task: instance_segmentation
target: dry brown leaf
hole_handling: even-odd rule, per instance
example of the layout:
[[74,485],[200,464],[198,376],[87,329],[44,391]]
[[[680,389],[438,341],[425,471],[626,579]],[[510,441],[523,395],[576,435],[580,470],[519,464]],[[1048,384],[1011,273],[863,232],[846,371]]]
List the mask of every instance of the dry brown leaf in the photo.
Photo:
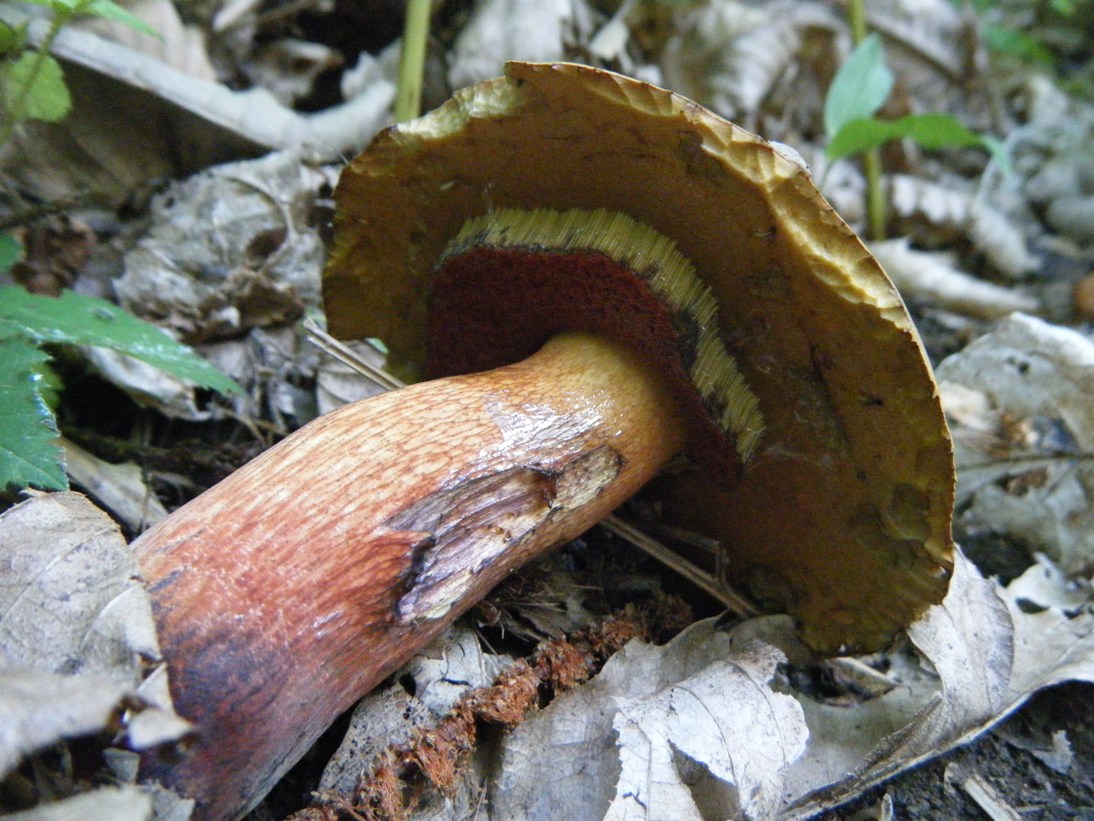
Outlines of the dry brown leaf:
[[[123,786],[103,789],[44,805],[34,809],[3,816],[6,821],[83,821],[87,819],[100,819],[112,821],[150,821],[154,818],[152,798],[142,790],[129,786]],[[190,816],[188,814],[175,817],[183,821]],[[156,821],[167,821],[158,816]]]
[[217,166],[180,183],[153,203],[153,225],[125,256],[125,274],[113,283],[121,304],[133,313],[168,326],[190,343],[238,335],[249,328],[273,325],[300,316],[306,308],[319,305],[319,274],[326,248],[311,220],[317,189],[328,181],[322,172],[302,163],[298,155],[284,151],[255,160]]
[[[888,676],[898,684],[876,698],[852,707],[818,702],[808,695],[791,692],[786,682],[769,685],[777,663],[787,655],[800,665],[811,658],[785,617],[756,617],[725,631],[714,619],[694,624],[664,648],[633,642],[610,660],[599,675],[525,720],[503,739],[497,760],[478,763],[477,777],[487,785],[491,818],[508,821],[611,819],[802,819],[851,799],[876,784],[980,734],[1014,711],[1037,689],[1070,679],[1094,681],[1094,613],[1089,585],[1076,591],[1062,574],[1042,562],[1006,589],[981,577],[973,565],[959,555],[949,596],[908,630],[916,649],[893,653]],[[471,664],[455,664],[451,650],[426,663],[421,681],[479,680],[484,662],[477,645],[465,653]],[[469,781],[445,807],[475,808],[479,789]],[[373,735],[387,736],[406,723],[400,701],[389,712],[390,727],[371,725]],[[1036,614],[1024,613],[1019,601],[1045,608]],[[439,805],[411,816],[424,821]],[[442,697],[435,709],[446,710],[452,699]]]
[[0,775],[8,771],[25,755],[64,739],[107,731],[112,734],[125,729],[127,744],[136,750],[182,738],[191,728],[172,711],[156,639],[150,601],[138,578],[137,563],[115,524],[79,493],[38,494],[0,515]]
[[[1094,564],[1094,458],[1094,342],[1082,333],[1018,313],[1003,321],[992,331],[938,365],[937,373],[947,411],[957,398],[962,401],[952,418],[958,473],[958,494],[962,521],[969,527],[984,525],[1027,542],[1052,557],[1069,574]],[[978,407],[970,397],[981,394]],[[958,395],[951,385],[965,388]]]
[[[899,43],[909,54],[898,63],[901,81],[914,87],[927,84],[927,77],[936,82],[938,69],[953,83],[946,88],[947,95],[954,95],[954,85],[963,78],[976,56],[969,51],[976,46],[976,38],[970,36],[973,21],[947,0],[874,0],[868,7],[868,18],[871,28],[884,33],[893,44]],[[932,65],[937,71],[927,73]]]
[[9,774],[25,755],[48,746],[61,739],[74,738],[99,732],[106,728],[116,729],[123,702],[129,688],[102,675],[75,676],[10,666],[0,658],[0,781]]
[[[269,150],[293,150],[315,162],[337,161],[358,152],[388,120],[395,87],[389,82],[375,82],[366,93],[321,112],[302,114],[282,105],[265,89],[232,90],[225,85],[193,77],[157,59],[89,32],[65,26],[54,41],[53,54],[65,62],[65,78],[73,99],[73,111],[60,123],[24,122],[15,138],[3,147],[0,166],[26,195],[43,200],[95,197],[100,201],[121,204],[151,181],[191,173],[216,163]],[[30,12],[25,4],[0,4],[0,20],[14,29],[29,22],[28,41],[38,47],[47,35],[49,22]]]
[[167,516],[166,510],[149,486],[140,467],[132,462],[113,464],[97,458],[67,439],[62,439],[61,443],[65,453],[65,468],[70,478],[98,500],[133,531],[138,533]]
[[159,36],[155,37],[138,31],[126,24],[100,17],[88,17],[77,20],[76,25],[142,54],[155,58],[165,65],[196,79],[212,82],[217,80],[216,71],[207,53],[204,35],[198,26],[184,24],[171,0],[140,0],[127,5],[128,10],[151,27]]
[[12,508],[0,517],[0,643],[9,665],[68,674],[93,673],[109,676],[121,685],[135,688],[141,683],[144,661],[159,658],[149,599],[138,581],[137,563],[115,524],[79,493],[62,493],[35,497]]
[[527,3],[520,0],[486,0],[477,4],[469,21],[461,30],[449,55],[448,81],[452,89],[460,88],[501,75],[506,60],[520,60],[534,62],[553,62],[566,59],[565,46],[580,26],[587,26],[592,16],[583,0],[539,0],[535,3]]
[[929,665],[917,665],[910,659],[894,658],[894,674],[902,685],[884,696],[849,710],[802,700],[811,735],[810,750],[789,771],[791,805],[778,817],[788,819],[804,819],[855,797],[881,781],[974,738],[1014,711],[1037,689],[1068,680],[1094,681],[1094,613],[1089,609],[1073,617],[1053,607],[1034,615],[1023,613],[1013,593],[981,577],[969,560],[959,555],[950,594],[908,631]]
[[[331,357],[323,357],[318,365],[317,372],[316,398],[319,413],[322,414],[348,403],[384,392],[384,388],[363,377],[360,371]],[[379,368],[383,368],[386,358],[372,346],[363,342],[352,342],[347,344],[356,356]]]
[[[1007,185],[1005,178],[993,185],[990,201],[985,191],[975,192],[964,179],[953,175],[941,180],[930,180],[906,174],[894,174],[889,177],[890,198],[893,214],[901,220],[903,229],[924,236],[933,243],[967,238],[999,272],[1013,279],[1019,278],[1037,269],[1039,261],[1028,249],[1026,237],[1021,226],[1033,224],[1032,216],[1023,212],[1024,206],[1013,191],[1003,190]],[[1006,203],[1010,207],[1006,213],[988,202]],[[1008,215],[1013,211],[1019,211],[1017,219]]]
[[[762,817],[782,799],[781,770],[804,747],[805,733],[800,711],[791,698],[774,692],[768,682],[782,653],[755,636],[783,636],[789,632],[789,619],[770,617],[749,622],[748,633],[718,628],[715,620],[699,621],[662,648],[634,642],[612,657],[599,675],[583,686],[563,696],[516,728],[504,742],[496,785],[491,797],[493,818],[575,820],[605,818],[701,818],[705,812],[731,818],[737,806],[750,817]],[[550,761],[551,779],[542,779],[543,761]]]
[[728,656],[650,696],[621,699],[613,721],[621,767],[615,796],[604,818],[619,821],[632,818],[701,819],[713,815],[746,819],[772,818],[782,802],[784,769],[803,753],[808,735],[798,703],[788,695],[776,693],[770,687],[777,665],[786,659],[780,651],[761,642],[749,642]]
[[995,318],[1005,316],[1016,311],[1036,311],[1039,307],[1039,299],[1017,289],[997,285],[972,276],[955,267],[952,255],[944,252],[928,252],[911,248],[907,238],[871,242],[870,248],[898,289],[905,296],[926,299],[941,308],[983,318]]
[[714,0],[680,12],[677,18],[677,32],[667,43],[659,61],[669,87],[730,119],[737,120],[750,117],[756,113],[777,83],[801,56],[800,52],[811,30],[822,30],[830,34],[839,27],[830,10],[821,3],[798,1],[768,3],[763,8],[733,0]]
[[992,130],[996,128],[999,113],[987,50],[979,31],[976,15],[969,10],[945,0],[872,0],[866,7],[869,28],[882,34],[885,41],[887,61],[897,80],[897,98],[910,109],[910,113],[944,112],[953,114],[974,130]]

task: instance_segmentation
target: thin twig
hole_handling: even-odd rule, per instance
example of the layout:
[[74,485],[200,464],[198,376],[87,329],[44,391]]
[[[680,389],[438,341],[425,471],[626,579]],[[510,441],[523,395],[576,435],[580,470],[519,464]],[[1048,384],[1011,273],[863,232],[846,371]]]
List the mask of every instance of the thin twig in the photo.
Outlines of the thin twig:
[[604,527],[610,532],[622,538],[682,577],[694,584],[738,616],[745,617],[757,615],[759,611],[743,597],[731,589],[724,582],[688,561],[672,550],[633,525],[614,515],[610,515],[600,523]]
[[386,371],[364,360],[345,344],[331,336],[313,321],[309,319],[304,321],[304,327],[310,341],[326,353],[385,390],[395,390],[405,387],[405,383]]

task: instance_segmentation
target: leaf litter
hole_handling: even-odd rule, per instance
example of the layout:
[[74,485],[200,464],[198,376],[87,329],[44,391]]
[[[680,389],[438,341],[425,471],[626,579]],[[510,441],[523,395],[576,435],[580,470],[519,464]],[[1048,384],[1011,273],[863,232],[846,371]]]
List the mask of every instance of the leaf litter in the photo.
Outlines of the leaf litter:
[[[37,494],[0,515],[0,778],[28,780],[34,789],[34,767],[24,771],[19,764],[80,738],[103,737],[102,752],[116,743],[115,766],[134,761],[139,751],[177,743],[190,732],[190,725],[173,712],[147,594],[139,580],[136,561],[115,524],[79,493]],[[140,817],[148,796],[136,802],[138,815],[113,815],[118,800],[135,801],[131,787],[81,795],[81,802],[97,808],[84,817],[117,818]],[[53,787],[62,797],[86,791],[90,785],[72,771]],[[99,777],[120,781],[104,751]],[[137,768],[125,767],[134,782]]]
[[[875,672],[880,695],[860,701],[820,696],[794,678],[793,669],[817,662],[795,640],[787,620],[769,616],[732,625],[702,620],[663,647],[636,641],[612,657],[585,685],[567,691],[496,739],[469,750],[466,809],[495,818],[668,817],[692,817],[803,818],[847,800],[865,788],[994,726],[1038,689],[1063,680],[1092,681],[1089,519],[1090,397],[1089,335],[1028,317],[1013,317],[938,369],[958,448],[963,533],[994,528],[1043,552],[1007,585],[985,579],[961,557],[950,596],[926,615],[888,655],[845,662]],[[1024,124],[1010,132],[1016,175],[1006,183],[1037,208],[999,210],[998,188],[974,194],[911,151],[900,156],[916,175],[896,175],[900,251],[910,260],[903,290],[970,336],[964,316],[999,317],[1016,308],[1070,321],[1069,306],[1042,282],[1047,261],[1071,271],[1091,261],[1078,244],[1088,241],[1090,117],[1049,81],[1020,80],[1028,101]],[[800,136],[819,115],[816,68],[847,51],[846,31],[827,5],[815,3],[746,4],[713,0],[698,7],[666,10],[639,3],[623,14],[630,30],[616,31],[614,51],[637,74],[669,85],[815,157]],[[994,97],[978,88],[983,56],[965,18],[943,1],[912,3],[871,3],[871,24],[886,35],[902,93],[929,108],[947,106],[956,96],[974,128],[990,127]],[[381,690],[388,711],[365,734],[387,739],[404,730],[426,733],[472,690],[492,687],[518,663],[483,650],[466,629],[406,671],[419,695]],[[259,283],[226,279],[219,290],[190,292],[162,304],[171,325],[199,339],[270,330],[314,299],[313,284],[290,279],[318,265],[310,250],[287,280],[259,259]],[[133,674],[127,666],[98,668],[76,651],[65,651],[80,674],[54,670],[57,658],[45,650],[39,692],[55,694],[28,707],[42,738],[27,736],[3,751],[17,759],[56,739],[116,725],[119,706],[130,705]],[[316,135],[293,141],[282,108],[259,101],[258,108],[278,115],[225,125],[251,143],[294,147]],[[88,66],[101,58],[105,77],[145,63],[77,35],[60,42],[71,59]],[[192,91],[210,89],[209,123],[231,99],[205,73],[192,83],[159,71],[149,75],[176,83],[164,99],[193,113]],[[45,629],[52,602],[34,617],[0,617],[25,652],[55,640]],[[591,30],[586,4],[579,3],[548,46],[562,56]],[[99,655],[145,659],[146,641],[133,639]],[[151,304],[163,282],[157,272],[134,294],[133,307]],[[366,140],[384,114],[373,104],[354,141]],[[85,590],[80,574],[97,572],[83,565],[65,570],[67,589]],[[169,264],[181,269],[205,255],[179,247]],[[253,8],[232,34],[238,44],[256,27]],[[163,168],[135,154],[134,179]],[[482,3],[475,14],[517,14],[503,3]],[[967,241],[977,251],[942,255],[935,247]],[[1065,766],[1070,749],[1062,738],[1051,749],[1058,766]],[[304,235],[309,231],[286,219],[295,205],[272,222]],[[390,83],[377,67],[376,94],[390,95]],[[214,300],[218,310],[194,309],[187,299]],[[66,699],[54,687],[74,687],[85,695]],[[497,74],[481,61],[460,70]],[[162,675],[154,673],[140,687],[163,686]],[[59,728],[43,719],[51,702]],[[846,214],[864,213],[852,195]],[[451,663],[457,653],[478,671]],[[75,719],[57,705],[81,707]]]

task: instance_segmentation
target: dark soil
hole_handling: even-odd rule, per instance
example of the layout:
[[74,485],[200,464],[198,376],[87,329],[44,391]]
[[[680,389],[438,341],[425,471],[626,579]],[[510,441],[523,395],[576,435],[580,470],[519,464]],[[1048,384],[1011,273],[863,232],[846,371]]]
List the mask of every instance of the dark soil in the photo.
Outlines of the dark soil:
[[[960,785],[973,775],[987,783],[997,801],[1017,814],[1011,817],[1032,821],[1094,821],[1094,685],[1076,682],[1056,686],[1034,695],[1024,708],[986,735],[940,758],[927,763],[875,789],[849,805],[817,817],[823,821],[838,821],[876,817],[869,812],[888,794],[893,804],[894,818],[903,821],[950,819],[957,821],[982,821],[992,817]],[[1052,734],[1063,731],[1074,755],[1070,767],[1063,772],[1047,764],[1038,754],[1052,753]]]

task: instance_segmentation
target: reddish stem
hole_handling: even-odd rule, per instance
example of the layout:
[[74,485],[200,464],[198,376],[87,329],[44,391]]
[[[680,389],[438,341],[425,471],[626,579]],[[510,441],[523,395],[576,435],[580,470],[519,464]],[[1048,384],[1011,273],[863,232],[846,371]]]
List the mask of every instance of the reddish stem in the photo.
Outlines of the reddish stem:
[[641,487],[684,445],[684,422],[660,377],[653,376],[640,358],[617,344],[586,334],[563,334],[525,361],[496,370],[426,383],[344,407],[308,425],[147,532],[134,544],[150,587],[177,709],[202,732],[188,758],[173,766],[148,761],[147,772],[198,801],[198,819],[237,817],[259,800],[343,710],[400,666],[519,565],[591,527]]

